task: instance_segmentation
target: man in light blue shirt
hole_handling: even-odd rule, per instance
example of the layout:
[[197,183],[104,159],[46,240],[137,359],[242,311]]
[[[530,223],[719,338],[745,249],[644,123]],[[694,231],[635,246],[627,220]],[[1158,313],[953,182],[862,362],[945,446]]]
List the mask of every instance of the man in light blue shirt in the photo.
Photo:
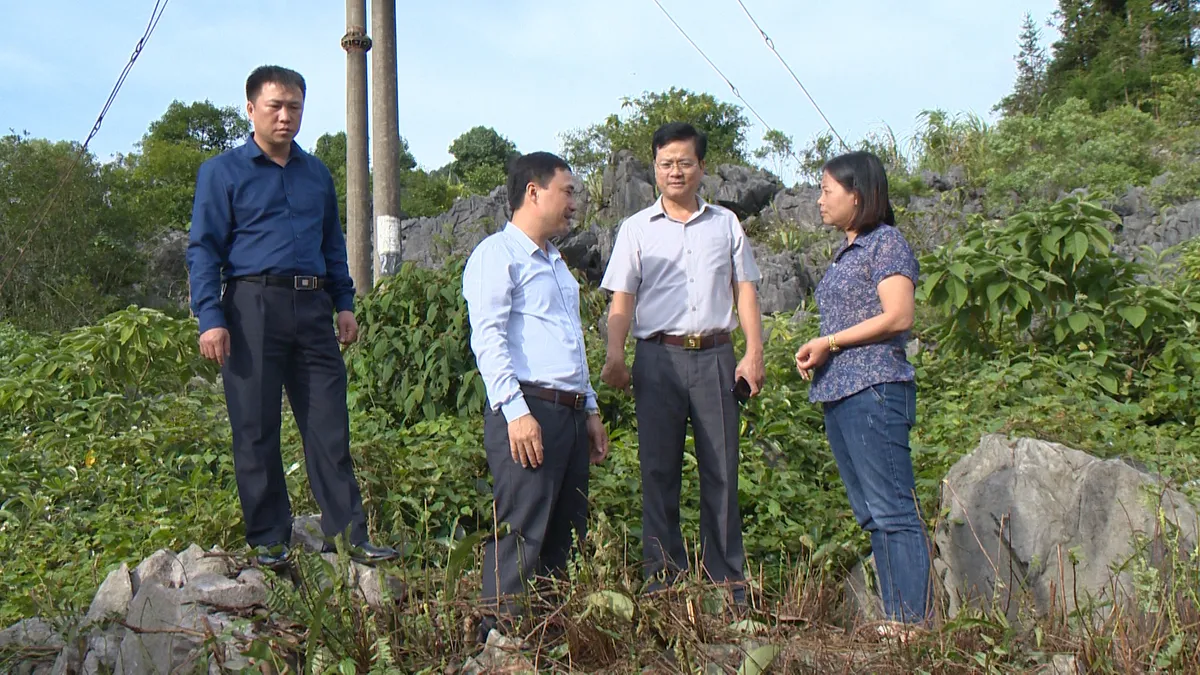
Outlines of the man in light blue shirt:
[[[511,532],[486,543],[483,576],[483,600],[501,614],[512,614],[513,597],[523,592],[528,577],[564,574],[574,537],[586,537],[589,463],[600,463],[608,452],[608,440],[590,381],[579,304],[579,285],[550,238],[566,233],[575,210],[574,181],[569,166],[554,154],[538,152],[518,157],[509,168],[508,193],[513,216],[503,229],[481,242],[468,258],[463,277],[463,293],[468,306],[472,347],[489,399],[484,411],[484,444],[492,477],[497,524],[508,523]],[[480,629],[482,639],[496,622],[491,618]]]

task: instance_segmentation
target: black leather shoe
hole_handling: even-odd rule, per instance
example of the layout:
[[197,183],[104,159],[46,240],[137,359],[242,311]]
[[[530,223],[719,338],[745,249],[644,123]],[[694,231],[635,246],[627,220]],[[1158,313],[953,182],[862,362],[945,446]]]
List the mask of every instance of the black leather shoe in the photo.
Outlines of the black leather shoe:
[[[369,541],[349,546],[348,552],[352,561],[369,566],[396,559],[400,554],[394,549],[386,546],[379,547],[372,545]],[[326,553],[336,552],[337,548],[332,544],[327,543],[322,550]]]
[[274,570],[278,570],[287,567],[291,562],[291,552],[288,545],[280,543],[271,545],[261,545],[255,547],[252,562],[257,566]]
[[363,542],[363,543],[351,546],[349,552],[352,560],[361,564],[370,565],[394,560],[400,556],[397,550],[387,546],[375,546],[369,542]]

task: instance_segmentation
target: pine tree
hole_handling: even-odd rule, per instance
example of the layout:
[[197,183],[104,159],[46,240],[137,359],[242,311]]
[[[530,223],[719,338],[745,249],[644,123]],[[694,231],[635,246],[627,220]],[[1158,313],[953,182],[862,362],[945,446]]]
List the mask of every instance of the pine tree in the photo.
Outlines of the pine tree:
[[1054,17],[1060,37],[1052,46],[1052,56],[1046,64],[1045,90],[1049,104],[1056,104],[1069,97],[1085,98],[1097,112],[1115,105],[1131,104],[1144,107],[1155,94],[1154,77],[1167,74],[1185,72],[1195,67],[1200,52],[1197,48],[1197,31],[1200,0],[1059,0]]
[[1015,58],[1017,65],[1017,77],[1012,93],[1004,98],[996,107],[1006,116],[1018,114],[1031,114],[1036,113],[1046,89],[1046,73],[1047,61],[1045,49],[1041,46],[1041,32],[1030,13],[1026,11],[1019,39],[1019,51]]

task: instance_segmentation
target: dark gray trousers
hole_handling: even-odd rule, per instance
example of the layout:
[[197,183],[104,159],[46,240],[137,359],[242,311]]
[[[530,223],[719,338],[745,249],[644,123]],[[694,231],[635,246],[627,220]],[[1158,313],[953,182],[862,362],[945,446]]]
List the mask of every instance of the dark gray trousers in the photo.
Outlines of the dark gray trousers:
[[738,496],[739,428],[740,412],[732,391],[736,363],[731,343],[700,351],[640,340],[636,344],[633,376],[642,484],[643,526],[643,556],[648,578],[666,571],[668,579],[689,567],[680,527],[680,503],[681,477],[687,422],[692,424],[700,482],[700,545],[705,576],[715,582],[743,581],[744,556]]
[[332,298],[324,291],[300,291],[255,283],[231,281],[222,300],[231,340],[231,351],[222,370],[226,399],[232,430],[235,473],[248,542],[252,546],[290,542],[292,517],[280,449],[282,391],[285,387],[304,446],[308,479],[321,512],[323,533],[328,539],[348,530],[351,544],[367,540],[367,528],[349,449],[349,430],[346,397],[347,376],[334,331]]
[[486,608],[507,614],[515,613],[515,600],[524,592],[527,581],[535,576],[561,576],[565,571],[573,543],[586,537],[588,509],[589,443],[586,427],[586,412],[528,396],[526,400],[532,415],[541,427],[544,461],[538,468],[526,468],[512,458],[508,435],[508,424],[502,412],[486,409],[484,416],[484,445],[492,477],[496,525],[508,523],[509,533],[486,538],[481,597]]

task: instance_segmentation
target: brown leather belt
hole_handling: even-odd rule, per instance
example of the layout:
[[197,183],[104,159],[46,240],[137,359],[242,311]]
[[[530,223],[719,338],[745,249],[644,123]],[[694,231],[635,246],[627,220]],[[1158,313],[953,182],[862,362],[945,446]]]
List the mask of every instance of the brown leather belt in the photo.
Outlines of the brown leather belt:
[[524,383],[520,384],[523,393],[537,398],[578,410],[584,410],[587,402],[587,395],[578,393],[566,392]]
[[702,350],[728,344],[733,340],[728,332],[702,336],[698,335],[678,336],[659,333],[649,337],[647,341],[681,347],[688,350]]

